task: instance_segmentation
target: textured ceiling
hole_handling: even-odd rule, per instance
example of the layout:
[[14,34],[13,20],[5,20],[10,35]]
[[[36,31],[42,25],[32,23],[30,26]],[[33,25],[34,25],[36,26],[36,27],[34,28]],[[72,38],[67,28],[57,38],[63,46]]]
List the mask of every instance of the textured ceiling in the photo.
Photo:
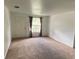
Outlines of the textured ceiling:
[[[15,12],[25,13],[31,15],[49,15],[58,13],[62,12],[73,11],[75,7],[75,1],[73,0],[5,0],[5,5],[7,5],[9,7],[10,11]],[[15,5],[19,6],[21,8],[14,8]]]

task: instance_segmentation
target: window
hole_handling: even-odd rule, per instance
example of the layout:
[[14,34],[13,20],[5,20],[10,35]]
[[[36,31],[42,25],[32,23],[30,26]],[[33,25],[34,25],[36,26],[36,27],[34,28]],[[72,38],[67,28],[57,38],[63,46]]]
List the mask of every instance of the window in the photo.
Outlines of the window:
[[32,23],[32,32],[40,32],[41,27],[40,18],[33,18]]

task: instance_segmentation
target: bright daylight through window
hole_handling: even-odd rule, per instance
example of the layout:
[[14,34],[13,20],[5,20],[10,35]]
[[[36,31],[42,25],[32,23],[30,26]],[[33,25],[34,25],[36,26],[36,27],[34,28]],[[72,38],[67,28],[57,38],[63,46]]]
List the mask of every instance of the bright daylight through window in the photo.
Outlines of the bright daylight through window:
[[40,32],[41,27],[40,18],[33,18],[32,23],[32,32]]

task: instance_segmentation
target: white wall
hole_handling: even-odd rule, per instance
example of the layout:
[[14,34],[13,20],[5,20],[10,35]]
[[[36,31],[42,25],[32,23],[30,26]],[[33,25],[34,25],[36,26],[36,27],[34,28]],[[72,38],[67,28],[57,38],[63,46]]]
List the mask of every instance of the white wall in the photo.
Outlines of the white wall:
[[50,28],[49,32],[49,36],[60,42],[61,42],[71,47],[73,47],[74,33],[75,23],[74,25],[75,21],[75,20],[74,16],[75,18],[74,14],[75,15],[74,11],[69,11],[71,12],[60,13],[62,14],[51,15],[50,20],[50,25],[49,30]]
[[49,26],[49,16],[44,16],[42,20],[42,35],[44,36],[48,36]]
[[[22,37],[29,37],[29,24],[30,26],[29,21],[29,16],[25,14],[21,13],[19,13],[11,12],[11,24],[12,32],[12,36],[13,38]],[[43,21],[42,19],[43,23],[42,25],[44,26],[42,26],[43,30],[42,29],[43,36],[47,36],[48,34],[48,29],[47,31],[48,27],[47,29],[48,25],[47,22],[48,24],[48,17],[43,17]]]
[[10,14],[8,9],[5,5],[4,7],[4,56],[6,56],[7,52],[11,42],[11,38],[10,29]]
[[25,15],[17,13],[11,13],[11,23],[12,35],[13,38],[20,37],[28,37],[29,35],[29,17]]

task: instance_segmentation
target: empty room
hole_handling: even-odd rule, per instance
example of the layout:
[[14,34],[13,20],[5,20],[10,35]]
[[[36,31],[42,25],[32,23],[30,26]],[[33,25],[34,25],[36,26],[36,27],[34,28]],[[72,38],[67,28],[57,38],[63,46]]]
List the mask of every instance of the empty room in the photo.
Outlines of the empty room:
[[75,0],[4,0],[4,55],[5,59],[75,59]]

